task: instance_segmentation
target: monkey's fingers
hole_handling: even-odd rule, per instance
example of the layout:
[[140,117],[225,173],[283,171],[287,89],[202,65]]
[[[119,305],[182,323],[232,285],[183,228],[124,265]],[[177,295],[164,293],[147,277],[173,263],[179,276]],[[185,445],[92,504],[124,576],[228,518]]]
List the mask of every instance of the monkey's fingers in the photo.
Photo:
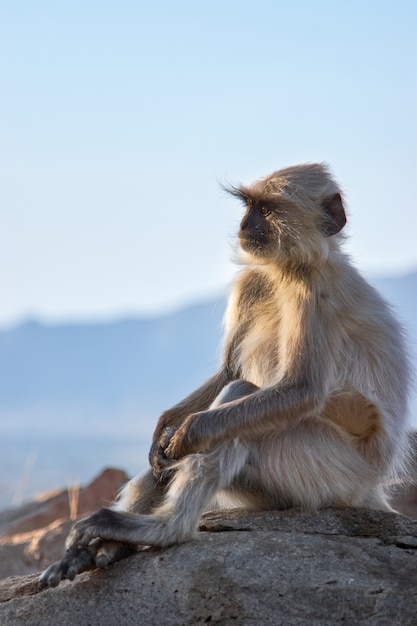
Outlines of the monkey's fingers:
[[174,427],[169,426],[165,428],[160,437],[158,443],[159,447],[163,450],[165,450],[168,446],[176,430]]
[[150,461],[152,469],[153,474],[159,481],[163,475],[172,463],[172,460],[167,458],[165,451],[162,447],[155,446],[152,451],[150,457]]
[[101,544],[100,540],[109,541],[118,541],[126,543],[135,543],[136,514],[104,508],[89,516],[76,522],[73,527],[66,541],[66,547],[68,551],[78,548],[86,548],[93,549],[95,555]]
[[164,456],[168,463],[171,463],[182,458],[187,455],[190,451],[187,447],[188,439],[179,435],[179,431],[177,431],[174,437],[172,437],[170,442],[168,446],[164,451]]
[[104,524],[100,523],[106,512],[112,513],[105,509],[103,509],[91,515],[76,522],[72,528],[66,540],[66,546],[67,552],[77,548],[86,548],[89,544],[93,544],[99,538],[112,540],[111,529]]
[[55,587],[64,579],[68,579],[73,580],[77,574],[92,569],[96,567],[94,553],[92,550],[86,548],[70,550],[61,560],[54,563],[47,568],[41,575],[39,579],[39,584],[40,588]]

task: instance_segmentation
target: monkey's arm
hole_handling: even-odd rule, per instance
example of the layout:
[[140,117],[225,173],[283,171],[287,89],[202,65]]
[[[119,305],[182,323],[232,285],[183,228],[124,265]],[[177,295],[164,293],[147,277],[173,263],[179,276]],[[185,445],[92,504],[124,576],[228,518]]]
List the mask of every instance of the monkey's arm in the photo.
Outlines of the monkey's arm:
[[172,436],[169,444],[165,450],[165,456],[170,459],[178,459],[217,441],[223,441],[237,436],[244,440],[249,440],[269,432],[276,432],[317,409],[324,402],[324,393],[319,392],[317,386],[313,394],[311,385],[301,383],[283,384],[274,387],[261,389],[248,396],[222,405],[218,408],[199,412],[188,416]]
[[166,457],[164,451],[168,442],[164,442],[165,433],[171,428],[171,433],[179,428],[186,418],[195,413],[206,410],[223,388],[231,379],[231,375],[227,367],[223,367],[219,372],[209,379],[196,390],[172,408],[164,412],[159,419],[156,428],[154,432],[152,444],[149,455],[149,459],[153,472],[156,477],[160,477],[161,469],[166,466]]

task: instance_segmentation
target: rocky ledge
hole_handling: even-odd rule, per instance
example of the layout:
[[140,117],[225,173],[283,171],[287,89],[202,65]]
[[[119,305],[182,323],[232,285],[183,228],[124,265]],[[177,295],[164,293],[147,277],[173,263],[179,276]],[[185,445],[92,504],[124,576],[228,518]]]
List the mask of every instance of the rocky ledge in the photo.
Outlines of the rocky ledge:
[[73,582],[65,582],[55,589],[39,590],[36,574],[0,580],[0,623],[5,626],[58,624],[62,626],[164,625],[215,624],[292,626],[309,624],[332,626],[339,623],[347,625],[410,626],[416,624],[417,606],[417,521],[397,514],[359,509],[327,509],[312,513],[294,509],[281,512],[250,513],[241,511],[210,513],[202,518],[200,539],[163,550],[146,549],[104,570],[97,570],[81,575]]

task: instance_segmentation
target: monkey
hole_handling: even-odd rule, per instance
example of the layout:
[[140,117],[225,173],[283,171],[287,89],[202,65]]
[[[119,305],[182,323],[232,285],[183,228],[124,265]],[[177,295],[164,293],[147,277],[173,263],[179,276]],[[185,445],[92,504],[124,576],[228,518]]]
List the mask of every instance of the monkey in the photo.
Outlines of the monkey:
[[249,186],[230,186],[225,189],[243,204],[244,214],[238,231],[239,267],[226,308],[222,362],[218,372],[182,401],[162,414],[156,426],[149,456],[150,469],[127,484],[114,505],[76,522],[68,537],[65,556],[41,575],[40,586],[55,586],[85,570],[105,566],[146,546],[164,547],[196,538],[202,513],[217,508],[244,508],[248,510],[280,510],[298,506],[311,511],[330,506],[361,507],[391,511],[386,482],[403,470],[407,452],[407,406],[411,376],[404,332],[386,302],[362,277],[343,250],[346,215],[341,189],[325,164],[306,164],[283,168]]

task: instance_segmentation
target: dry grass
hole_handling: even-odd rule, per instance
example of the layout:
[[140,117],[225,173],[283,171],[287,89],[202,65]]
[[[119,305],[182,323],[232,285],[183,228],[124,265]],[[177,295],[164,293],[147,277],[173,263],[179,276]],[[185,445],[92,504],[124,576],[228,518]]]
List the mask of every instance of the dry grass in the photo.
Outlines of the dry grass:
[[78,481],[67,487],[69,507],[69,516],[72,521],[76,520],[78,514],[78,510],[80,487],[80,482]]

